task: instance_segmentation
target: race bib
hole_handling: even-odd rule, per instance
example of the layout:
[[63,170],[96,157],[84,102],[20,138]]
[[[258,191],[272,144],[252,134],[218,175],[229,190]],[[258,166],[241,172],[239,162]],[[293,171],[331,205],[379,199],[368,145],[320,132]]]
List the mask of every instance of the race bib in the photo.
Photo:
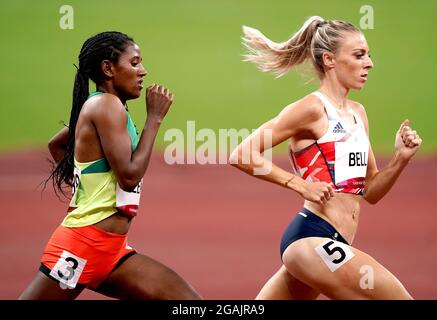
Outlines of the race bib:
[[116,208],[121,211],[131,216],[137,216],[140,199],[141,191],[143,180],[142,178],[140,182],[131,193],[124,190],[120,187],[118,183],[116,185]]
[[352,251],[349,246],[341,242],[329,239],[328,239],[315,248],[315,250],[332,273],[334,272],[348,261],[354,257],[354,253]]
[[70,203],[70,207],[74,207],[76,206],[77,192],[79,188],[81,175],[81,171],[79,168],[75,167],[74,168],[73,178],[72,187],[72,198]]
[[82,273],[87,262],[87,260],[81,258],[69,252],[64,250],[61,256],[52,270],[51,269],[50,275],[54,278],[58,280],[60,284],[63,289],[69,288],[70,289],[74,289]]
[[354,130],[350,136],[339,141],[335,142],[335,183],[337,187],[342,187],[349,180],[353,180],[357,188],[364,187],[364,178],[366,177],[368,156],[369,144],[366,136],[357,134],[359,130]]

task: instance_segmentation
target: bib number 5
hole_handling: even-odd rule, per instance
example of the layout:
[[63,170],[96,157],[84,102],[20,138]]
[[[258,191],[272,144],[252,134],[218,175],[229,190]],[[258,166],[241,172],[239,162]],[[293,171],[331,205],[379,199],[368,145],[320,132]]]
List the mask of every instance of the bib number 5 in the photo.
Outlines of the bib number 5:
[[315,250],[320,257],[330,270],[332,273],[339,268],[348,261],[354,257],[354,254],[348,245],[338,241],[328,239],[315,248]]

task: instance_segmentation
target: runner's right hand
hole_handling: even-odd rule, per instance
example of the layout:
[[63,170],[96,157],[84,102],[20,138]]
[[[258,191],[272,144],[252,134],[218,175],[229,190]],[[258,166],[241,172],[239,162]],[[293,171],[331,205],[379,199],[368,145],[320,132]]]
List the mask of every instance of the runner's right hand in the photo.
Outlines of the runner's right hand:
[[316,182],[312,183],[307,183],[303,190],[303,192],[301,192],[302,197],[303,197],[307,200],[323,205],[325,204],[335,195],[334,190],[331,184],[324,182]]
[[157,121],[162,122],[170,107],[173,101],[173,94],[167,89],[163,86],[153,84],[146,89],[146,103],[147,113],[149,117],[154,117]]

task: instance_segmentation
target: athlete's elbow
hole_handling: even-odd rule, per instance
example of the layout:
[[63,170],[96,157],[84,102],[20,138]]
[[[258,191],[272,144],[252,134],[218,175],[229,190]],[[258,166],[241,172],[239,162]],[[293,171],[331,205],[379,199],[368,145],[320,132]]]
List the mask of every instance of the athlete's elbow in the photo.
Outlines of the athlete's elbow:
[[64,156],[65,151],[65,147],[58,144],[56,140],[52,139],[48,142],[48,149],[50,153],[50,154],[55,162],[55,163],[59,163],[62,159]]
[[228,161],[230,165],[235,167],[239,167],[240,159],[240,155],[239,147],[236,147],[232,152],[228,160]]
[[50,139],[47,145],[47,146],[49,150],[52,155],[61,147],[58,142],[55,138],[56,137],[54,137]]
[[122,189],[127,192],[131,192],[135,190],[136,186],[137,187],[141,180],[141,178],[139,179],[136,177],[123,176],[118,179],[118,183],[121,188]]
[[47,146],[50,152],[53,148],[55,143],[53,138],[51,138],[48,142]]
[[52,156],[53,157],[54,157],[55,149],[54,142],[52,138],[48,143],[47,146],[49,151]]
[[373,194],[370,194],[366,192],[364,196],[364,199],[370,204],[374,205],[379,202],[380,198],[372,195]]
[[378,203],[379,201],[379,199],[366,199],[369,204],[374,205]]
[[119,181],[119,184],[120,188],[127,192],[133,192],[137,184],[133,183],[134,182],[129,182],[125,181],[123,182]]

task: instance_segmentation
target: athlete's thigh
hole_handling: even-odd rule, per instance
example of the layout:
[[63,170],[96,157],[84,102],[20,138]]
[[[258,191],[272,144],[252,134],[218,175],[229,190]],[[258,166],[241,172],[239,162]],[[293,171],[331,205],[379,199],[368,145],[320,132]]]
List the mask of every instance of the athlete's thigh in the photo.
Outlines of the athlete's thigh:
[[181,300],[186,299],[190,300],[201,299],[200,295],[180,276],[174,271],[157,261],[144,255],[139,254],[135,254],[124,261],[118,268],[113,271],[95,291],[114,298],[123,299]]
[[257,300],[309,300],[316,299],[320,293],[315,290],[294,277],[288,272],[286,268],[282,265],[280,269],[271,277],[263,287],[256,297]]
[[36,275],[32,281],[20,296],[19,299],[22,300],[73,300],[82,292],[84,288],[79,288],[71,289],[63,287],[56,281],[50,278],[44,274],[39,270]]
[[411,299],[410,295],[397,278],[384,267],[369,255],[357,249],[337,241],[325,238],[310,237],[298,240],[290,245],[284,253],[283,258],[284,264],[289,272],[298,279],[329,297],[333,299]]

